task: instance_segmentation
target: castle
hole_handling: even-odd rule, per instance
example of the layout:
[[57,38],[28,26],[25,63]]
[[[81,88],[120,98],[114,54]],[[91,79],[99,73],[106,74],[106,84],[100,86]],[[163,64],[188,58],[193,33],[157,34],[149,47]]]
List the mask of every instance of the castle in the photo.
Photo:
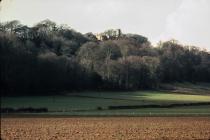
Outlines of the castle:
[[119,29],[111,29],[107,30],[105,32],[101,33],[99,33],[95,34],[96,38],[99,40],[104,41],[102,40],[114,39],[119,38],[122,34],[121,30]]

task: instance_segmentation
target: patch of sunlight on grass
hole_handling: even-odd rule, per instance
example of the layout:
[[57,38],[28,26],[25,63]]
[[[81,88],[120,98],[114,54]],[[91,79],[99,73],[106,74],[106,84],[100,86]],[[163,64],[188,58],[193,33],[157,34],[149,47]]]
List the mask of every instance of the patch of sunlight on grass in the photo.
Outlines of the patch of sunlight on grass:
[[[184,101],[199,102],[210,102],[210,96],[204,95],[191,95],[179,94],[169,93],[171,94],[163,93],[150,93],[148,94],[148,93],[144,95],[146,96],[142,96],[145,98],[145,100],[158,100],[173,101]],[[138,98],[139,96],[134,96]],[[143,97],[141,96],[140,96],[141,99]]]

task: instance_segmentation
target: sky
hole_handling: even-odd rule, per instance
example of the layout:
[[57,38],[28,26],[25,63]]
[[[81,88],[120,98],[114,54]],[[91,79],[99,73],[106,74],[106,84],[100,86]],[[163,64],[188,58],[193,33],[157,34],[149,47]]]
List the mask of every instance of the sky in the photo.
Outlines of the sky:
[[45,19],[49,19],[56,22],[58,24],[67,24],[74,29],[82,33],[92,32],[97,33],[102,32],[107,29],[113,29],[120,28],[123,33],[136,33],[147,37],[154,45],[159,41],[165,41],[171,39],[176,39],[181,43],[187,45],[193,45],[210,50],[210,0],[2,0],[0,3],[0,21],[3,22],[13,20],[19,20],[23,24],[31,26]]

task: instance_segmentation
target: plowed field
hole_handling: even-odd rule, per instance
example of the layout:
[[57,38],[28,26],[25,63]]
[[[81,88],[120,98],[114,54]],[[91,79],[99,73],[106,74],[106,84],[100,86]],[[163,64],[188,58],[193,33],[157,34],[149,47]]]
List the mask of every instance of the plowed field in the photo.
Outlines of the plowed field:
[[132,140],[140,139],[144,139],[148,140],[153,139],[192,139],[210,139],[210,118],[206,117],[141,117],[101,117],[97,118],[89,117],[77,117],[73,118],[1,118],[1,139],[6,140],[11,140],[15,139],[26,140],[40,139],[49,140],[57,139],[80,140],[94,140],[92,139],[101,140],[106,140],[113,139],[117,140],[124,139],[122,140],[134,139]]

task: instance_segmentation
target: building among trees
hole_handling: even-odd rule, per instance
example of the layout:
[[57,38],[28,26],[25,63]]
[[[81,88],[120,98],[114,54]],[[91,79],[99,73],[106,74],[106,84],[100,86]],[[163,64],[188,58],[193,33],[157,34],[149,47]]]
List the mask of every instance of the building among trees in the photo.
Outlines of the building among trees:
[[108,30],[104,31],[106,32],[101,33],[97,33],[96,36],[97,39],[102,41],[110,39],[115,39],[121,37],[122,35],[121,29],[110,29]]

